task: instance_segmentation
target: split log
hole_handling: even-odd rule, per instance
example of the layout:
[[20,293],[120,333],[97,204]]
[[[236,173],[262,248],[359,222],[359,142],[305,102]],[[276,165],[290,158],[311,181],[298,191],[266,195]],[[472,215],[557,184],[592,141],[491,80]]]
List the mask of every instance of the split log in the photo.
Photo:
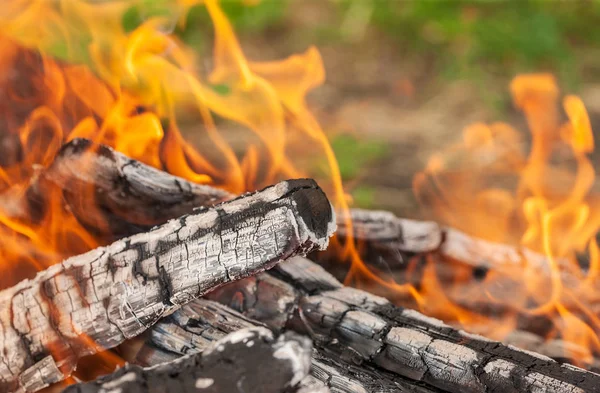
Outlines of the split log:
[[[265,326],[261,322],[248,318],[226,306],[206,299],[197,299],[184,306],[173,314],[161,320],[151,329],[148,339],[136,356],[135,363],[145,366],[149,366],[172,361],[184,355],[203,351],[215,341],[234,331],[255,326]],[[303,380],[303,385],[309,386],[313,389],[327,390],[329,388],[334,392],[356,393],[409,391],[414,392],[431,392],[431,390],[392,374],[366,365],[360,366],[339,362],[328,356],[322,350],[314,350],[312,360],[311,375]]]
[[[550,264],[546,256],[524,247],[519,247],[488,241],[470,236],[463,232],[455,229],[441,226],[434,222],[398,218],[392,212],[358,209],[350,209],[355,241],[366,244],[381,255],[390,256],[386,261],[394,265],[402,265],[405,261],[402,253],[419,254],[433,252],[437,253],[447,258],[478,268],[501,270],[505,268],[522,268],[525,263],[529,263],[532,268],[549,273]],[[338,229],[336,234],[344,239],[349,231],[345,220],[338,218]],[[564,269],[572,268],[567,261],[559,259],[558,264]],[[394,255],[399,259],[394,259]]]
[[205,208],[193,214],[176,219],[154,229],[68,259],[41,272],[32,280],[26,280],[0,293],[0,391],[35,391],[63,379],[72,372],[78,358],[115,346],[141,333],[163,316],[220,285],[270,268],[278,262],[291,256],[325,248],[335,228],[332,208],[322,190],[311,180],[291,180],[210,208]]
[[92,382],[73,385],[64,390],[65,393],[136,392],[158,393],[183,392],[281,393],[298,391],[299,384],[308,375],[311,355],[311,344],[308,338],[289,333],[282,335],[275,340],[270,330],[263,328],[249,328],[237,331],[215,342],[202,353],[182,357],[171,362],[148,368],[143,368],[133,365],[128,365],[109,375]]
[[[474,237],[452,228],[442,227],[432,222],[401,219],[388,212],[351,210],[354,221],[356,241],[364,261],[374,270],[393,278],[396,282],[411,284],[417,287],[423,285],[423,274],[426,268],[434,269],[436,278],[448,298],[457,305],[485,316],[501,319],[510,318],[518,329],[526,330],[546,338],[553,327],[552,315],[537,316],[529,314],[513,304],[508,299],[504,302],[491,302],[482,294],[487,293],[498,299],[506,299],[506,293],[513,294],[515,303],[524,301],[526,295],[521,281],[526,270],[538,280],[540,291],[551,288],[550,262],[546,256],[524,247],[497,243]],[[574,290],[580,287],[585,267],[564,258],[557,258],[563,286]],[[348,265],[338,263],[336,256],[325,253],[315,257],[341,280],[347,275]],[[412,299],[401,293],[386,293],[376,284],[371,291],[387,296],[397,303],[411,305]],[[580,306],[566,295],[562,303],[584,321],[591,322],[587,314],[579,312]],[[338,236],[344,237],[348,232],[342,220],[338,220]],[[598,300],[591,298],[588,291],[586,297],[593,312]],[[454,316],[439,314],[445,318]],[[418,243],[409,239],[419,239]],[[489,273],[493,278],[487,280]],[[545,296],[542,291],[539,296]]]
[[335,282],[329,274],[304,258],[297,257],[285,262],[276,269],[220,288],[210,293],[209,298],[226,304],[248,316],[252,316],[277,331],[289,329],[311,335],[316,346],[329,356],[353,364],[366,364],[448,392],[574,392],[600,392],[600,375],[549,358],[539,354],[523,350],[453,328],[435,319],[427,317],[413,310],[396,307],[384,299],[356,289],[345,287]]
[[42,170],[33,179],[27,191],[24,205],[19,209],[12,209],[17,216],[37,217],[47,205],[46,198],[58,189],[62,194],[66,203],[79,220],[98,236],[107,237],[112,241],[150,228],[182,215],[191,213],[195,208],[213,205],[234,198],[232,194],[214,187],[196,184],[154,168],[124,155],[107,146],[93,143],[85,139],[74,139],[63,146],[57,154],[50,166]]

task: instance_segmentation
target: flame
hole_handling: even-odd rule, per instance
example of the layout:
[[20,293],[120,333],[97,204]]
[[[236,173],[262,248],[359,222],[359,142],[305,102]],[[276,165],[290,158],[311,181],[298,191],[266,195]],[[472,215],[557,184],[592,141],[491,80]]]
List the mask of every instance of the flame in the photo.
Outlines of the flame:
[[[329,175],[321,181],[339,209],[347,209],[347,197],[344,193],[336,160],[326,136],[307,106],[305,98],[309,91],[323,83],[325,75],[321,57],[315,47],[280,61],[250,61],[245,57],[231,25],[216,0],[179,0],[165,1],[170,14],[147,18],[130,32],[121,24],[125,13],[132,7],[144,7],[144,0],[101,2],[78,0],[9,0],[0,13],[0,111],[3,119],[0,142],[12,156],[0,159],[0,220],[1,286],[5,288],[71,255],[86,251],[103,243],[64,206],[61,189],[44,196],[44,205],[31,207],[25,216],[16,201],[27,200],[28,188],[52,161],[62,144],[79,136],[110,146],[133,158],[194,182],[213,185],[237,193],[256,189],[281,179],[309,175],[294,163],[294,151],[310,145],[313,156],[321,156],[329,165]],[[205,68],[206,59],[179,40],[173,31],[186,25],[188,12],[194,7],[206,7],[214,29],[214,42],[211,67]],[[241,152],[232,147],[222,129],[232,124],[253,137]],[[102,358],[84,361],[104,371],[122,363],[122,359],[112,352],[106,352]],[[183,127],[204,137],[201,149],[197,149],[183,138]],[[77,196],[87,211],[94,211],[94,190],[90,189]],[[77,377],[87,379],[94,375],[87,366]],[[92,340],[82,336],[82,341],[94,347]],[[354,246],[349,244],[345,252],[352,255]],[[99,227],[109,228],[109,222],[98,222]]]
[[[297,167],[288,153],[301,140],[327,159],[331,169],[330,186],[340,207],[347,206],[335,158],[326,137],[304,102],[306,94],[325,80],[321,57],[315,48],[281,61],[253,62],[246,59],[230,25],[216,0],[202,1],[212,20],[215,34],[211,69],[203,70],[198,54],[170,33],[175,26],[185,25],[188,11],[200,1],[169,1],[171,15],[149,18],[131,32],[126,32],[120,20],[130,7],[143,5],[142,1],[120,1],[101,3],[80,0],[26,1],[15,0],[0,14],[2,47],[2,88],[7,102],[1,113],[6,116],[7,134],[14,138],[24,156],[0,168],[0,190],[10,190],[12,196],[22,197],[35,173],[50,163],[63,143],[77,137],[84,137],[110,146],[135,159],[198,183],[215,185],[236,193],[252,190],[286,177],[307,175]],[[17,269],[13,262],[1,265],[10,276],[1,285],[7,286],[69,255],[97,246],[98,242],[62,208],[60,195],[55,196],[36,222],[21,222],[9,211],[0,213],[0,221],[11,238],[3,240],[4,261],[19,261]],[[257,136],[241,153],[234,150],[218,128],[229,121]],[[200,152],[182,137],[181,123],[207,136]],[[63,60],[51,55],[63,46]],[[73,249],[73,244],[81,244],[80,249]]]
[[[600,226],[600,206],[595,186],[595,171],[589,155],[594,149],[594,140],[589,118],[584,105],[579,97],[567,94],[562,101],[562,114],[559,105],[559,90],[553,77],[548,74],[518,75],[509,85],[515,105],[525,116],[531,135],[531,145],[527,156],[525,137],[506,123],[472,125],[463,131],[463,141],[433,156],[424,171],[415,176],[414,187],[418,199],[439,221],[477,237],[496,242],[522,246],[543,254],[545,267],[523,255],[523,265],[518,267],[494,266],[483,280],[466,289],[464,281],[446,288],[436,280],[436,263],[432,261],[426,267],[432,271],[424,281],[422,293],[427,306],[443,293],[444,299],[436,301],[446,309],[456,311],[451,319],[474,331],[483,326],[483,333],[501,340],[518,325],[519,314],[546,318],[552,325],[546,337],[560,338],[571,345],[565,345],[565,357],[584,364],[591,362],[600,349],[598,318],[594,307],[598,297],[599,252],[596,235]],[[491,304],[503,310],[500,323],[481,323],[488,315],[477,308],[481,304]],[[577,257],[585,252],[589,261],[586,267]]]
[[[9,0],[0,13],[0,128],[0,144],[7,155],[0,158],[0,285],[5,288],[69,256],[103,244],[64,205],[60,189],[45,197],[45,205],[32,207],[33,214],[23,217],[17,201],[26,199],[29,186],[52,161],[62,143],[80,136],[112,147],[133,158],[197,183],[213,185],[237,193],[258,188],[284,178],[310,175],[295,156],[308,148],[328,163],[329,173],[321,182],[339,211],[349,208],[336,159],[327,137],[306,104],[306,93],[323,83],[325,76],[321,56],[315,47],[280,61],[249,61],[245,56],[231,26],[216,0],[166,0],[170,14],[146,18],[140,25],[127,32],[121,21],[131,7],[143,7],[144,0],[101,2],[78,0]],[[415,177],[415,191],[422,202],[443,223],[491,241],[520,245],[545,254],[548,274],[539,274],[539,266],[524,258],[523,266],[492,269],[482,280],[473,283],[471,271],[457,265],[450,284],[440,282],[435,258],[428,258],[418,287],[409,280],[398,282],[364,264],[353,241],[350,221],[349,242],[337,245],[342,259],[352,262],[346,282],[355,285],[373,284],[407,298],[423,311],[500,339],[516,327],[519,314],[547,316],[553,325],[548,337],[559,336],[572,344],[565,356],[587,362],[600,348],[598,337],[600,322],[594,310],[600,253],[595,237],[599,225],[598,198],[593,191],[595,173],[588,156],[595,148],[590,122],[581,99],[567,95],[562,104],[567,121],[563,122],[557,103],[559,93],[552,75],[519,75],[510,86],[516,104],[526,116],[532,136],[530,154],[525,153],[525,138],[511,126],[501,123],[472,125],[464,131],[462,142],[432,157],[424,172]],[[189,24],[187,17],[192,7],[205,7],[214,27],[213,56],[204,56],[186,45],[172,32]],[[233,147],[226,135],[231,124],[250,136],[242,151]],[[105,371],[124,361],[109,351],[100,359],[85,360]],[[502,321],[470,306],[476,302],[502,308]],[[94,211],[93,190],[84,190],[79,197],[87,210]],[[203,137],[199,150],[183,137],[192,133]],[[590,266],[584,270],[577,261],[576,256],[587,250]],[[84,370],[78,378],[91,378],[93,373]],[[97,345],[87,338],[81,338],[91,346]]]

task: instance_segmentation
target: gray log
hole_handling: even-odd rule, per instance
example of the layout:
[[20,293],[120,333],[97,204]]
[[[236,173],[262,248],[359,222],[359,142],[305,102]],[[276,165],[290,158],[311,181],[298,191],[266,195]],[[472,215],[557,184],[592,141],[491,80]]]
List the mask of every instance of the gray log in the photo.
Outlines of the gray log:
[[[360,246],[362,258],[374,271],[391,276],[399,283],[407,283],[417,286],[422,285],[422,268],[430,263],[434,264],[436,276],[453,302],[469,310],[497,318],[507,315],[514,319],[518,329],[529,331],[541,336],[547,336],[553,322],[551,316],[533,316],[509,304],[488,302],[482,297],[470,295],[488,290],[496,297],[502,298],[502,288],[510,288],[520,283],[514,281],[526,266],[550,283],[550,261],[543,255],[525,247],[497,243],[474,237],[452,228],[441,227],[431,222],[402,219],[388,212],[360,210],[351,210],[354,221],[356,241]],[[563,286],[576,288],[581,282],[581,274],[584,269],[564,258],[557,258]],[[337,258],[327,254],[318,257],[324,265],[341,280],[347,275],[347,265],[338,263]],[[585,321],[590,319],[584,313],[578,314],[579,306],[566,297],[562,303]],[[344,223],[338,218],[338,236],[343,237],[348,233]],[[491,287],[482,282],[489,272],[493,273],[495,285]],[[411,300],[398,293],[393,301],[409,305]],[[380,289],[376,286],[371,291],[376,292]],[[446,283],[455,283],[448,288]],[[592,301],[592,309],[596,304]]]
[[164,172],[132,159],[104,145],[95,144],[85,139],[74,139],[63,146],[54,159],[51,165],[40,172],[33,180],[28,190],[26,204],[21,207],[22,213],[34,218],[45,208],[47,195],[51,195],[53,190],[59,189],[70,209],[82,223],[93,229],[95,235],[113,241],[136,232],[142,231],[182,215],[191,213],[193,209],[203,206],[210,206],[234,198],[232,194],[213,187],[196,184]]
[[[379,246],[391,249],[416,253],[432,251],[438,248],[442,242],[442,231],[439,225],[434,222],[398,218],[392,212],[360,209],[350,209],[349,216],[352,221],[353,235],[358,241],[374,242]],[[344,214],[338,214],[338,235],[345,238],[348,234],[349,230]]]
[[[441,226],[431,221],[422,221],[400,218],[389,212],[383,211],[356,209],[350,209],[350,215],[353,225],[353,234],[356,241],[369,247],[374,251],[384,256],[390,265],[401,265],[404,261],[403,253],[419,254],[432,252],[476,268],[482,268],[498,270],[520,268],[526,260],[533,268],[549,274],[549,262],[545,256],[524,247],[517,247],[488,241],[474,237],[455,229]],[[345,222],[339,214],[337,235],[345,239],[349,231]],[[571,269],[567,261],[559,259],[558,264],[566,270]]]
[[35,391],[63,379],[72,372],[78,358],[116,345],[141,333],[158,320],[187,302],[227,282],[240,279],[272,267],[276,263],[291,256],[325,248],[335,228],[333,209],[322,191],[313,180],[292,180],[268,188],[169,222],[154,229],[68,259],[41,272],[33,280],[26,280],[0,293],[0,392],[24,390]]
[[200,353],[183,357],[167,363],[148,368],[143,368],[133,365],[128,365],[109,375],[88,383],[73,385],[64,390],[65,393],[106,393],[110,392],[149,393],[193,392],[270,393],[294,392],[300,390],[300,382],[308,375],[311,355],[311,344],[309,339],[288,332],[275,340],[271,331],[264,328],[247,328],[232,333],[217,341]]
[[[415,311],[396,307],[384,299],[359,290],[338,285],[335,290],[330,279],[313,279],[306,275],[307,266],[312,263],[303,258],[296,257],[284,263],[271,273],[258,275],[220,288],[210,293],[208,297],[226,304],[248,316],[256,318],[276,331],[290,329],[310,335],[318,347],[331,357],[355,364],[365,363],[448,392],[600,392],[600,375],[566,364],[562,364],[542,355],[522,350],[450,327],[438,320],[427,317]],[[317,276],[318,266],[312,265],[312,277]],[[300,288],[313,288],[311,294]],[[319,290],[319,282],[327,283]],[[323,270],[321,275],[330,276]]]
[[[143,366],[148,366],[172,361],[183,355],[203,351],[215,341],[234,331],[254,326],[264,326],[262,323],[248,318],[226,306],[206,299],[197,299],[184,306],[173,314],[161,320],[152,328],[145,344],[138,353],[135,362]],[[320,350],[314,350],[310,377],[305,378],[302,384],[316,390],[348,393],[377,392],[432,392],[418,384],[384,371],[365,365],[359,367],[351,364],[338,362]]]

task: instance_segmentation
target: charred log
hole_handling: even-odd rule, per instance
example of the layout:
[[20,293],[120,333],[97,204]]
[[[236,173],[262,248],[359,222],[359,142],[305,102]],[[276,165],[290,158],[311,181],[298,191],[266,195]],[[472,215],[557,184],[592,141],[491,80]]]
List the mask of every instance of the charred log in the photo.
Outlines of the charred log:
[[311,344],[309,339],[288,332],[275,340],[271,331],[264,328],[249,328],[236,331],[213,343],[204,352],[183,357],[167,363],[148,368],[143,368],[133,365],[128,365],[109,375],[92,382],[75,385],[65,389],[64,393],[91,393],[112,391],[165,393],[176,392],[223,392],[256,393],[278,393],[299,391],[301,381],[308,375],[311,355]]
[[[438,248],[442,242],[442,231],[439,225],[433,222],[397,218],[392,212],[358,209],[350,209],[348,213],[352,223],[354,237],[360,241],[373,242],[378,247],[416,253],[432,251]],[[350,230],[344,215],[340,214],[337,234],[342,237],[347,237]]]
[[[51,165],[40,172],[31,183],[27,193],[27,206],[22,207],[23,213],[35,217],[46,207],[48,196],[59,190],[70,209],[82,223],[95,232],[96,235],[112,241],[139,231],[143,231],[182,215],[191,213],[193,209],[203,206],[210,206],[233,198],[233,195],[217,188],[196,184],[164,172],[132,159],[104,145],[95,144],[85,139],[74,139],[62,147],[55,157]],[[94,207],[90,207],[90,199],[94,200]]]
[[[187,304],[173,314],[159,321],[151,330],[146,343],[138,353],[135,362],[144,366],[148,366],[172,361],[183,355],[203,351],[215,341],[234,331],[255,326],[264,326],[261,322],[248,318],[226,306],[206,299],[197,299]],[[318,349],[313,352],[311,371],[312,377],[306,377],[302,384],[315,388],[324,389],[329,388],[334,392],[358,393],[363,392],[393,392],[397,391],[416,392],[431,392],[431,390],[414,382],[385,371],[366,365],[358,366],[347,363],[342,364]]]
[[220,285],[270,268],[278,262],[294,255],[325,247],[335,227],[332,208],[322,190],[311,180],[294,180],[281,183],[263,190],[168,222],[154,229],[68,259],[39,273],[34,279],[24,281],[13,287],[0,292],[0,391],[37,390],[63,379],[71,373],[78,358],[112,347],[144,331],[163,316]]
[[[399,218],[390,212],[355,209],[350,209],[350,216],[352,220],[354,239],[376,255],[372,259],[383,256],[388,264],[396,266],[404,264],[407,254],[414,254],[435,253],[452,260],[480,269],[490,269],[501,270],[505,268],[521,268],[526,262],[538,270],[548,272],[550,264],[545,256],[524,247],[517,247],[488,241],[470,236],[463,232],[452,228],[442,227],[432,221],[422,221]],[[345,239],[349,231],[346,221],[339,217],[337,235]],[[569,268],[566,261],[558,259],[559,265],[565,269]]]
[[[566,364],[562,364],[542,355],[522,350],[450,327],[438,320],[427,317],[415,311],[396,307],[384,299],[356,289],[340,286],[334,290],[331,277],[322,280],[308,277],[306,273],[307,265],[311,265],[312,277],[317,276],[318,267],[303,258],[293,258],[268,274],[264,273],[223,287],[210,293],[208,297],[226,304],[248,316],[254,317],[277,331],[290,329],[310,335],[318,348],[330,357],[352,364],[366,364],[448,392],[519,392],[524,391],[543,392],[600,392],[600,375]],[[328,272],[322,271],[321,275],[328,276]],[[308,293],[305,288],[314,288]]]

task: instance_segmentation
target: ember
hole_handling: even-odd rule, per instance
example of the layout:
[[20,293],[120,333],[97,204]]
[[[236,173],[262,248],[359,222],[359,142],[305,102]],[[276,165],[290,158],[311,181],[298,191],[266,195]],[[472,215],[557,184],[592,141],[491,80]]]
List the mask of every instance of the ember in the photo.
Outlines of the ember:
[[[282,61],[248,61],[218,1],[172,0],[168,12],[147,18],[130,31],[121,23],[128,10],[144,1],[10,0],[0,15],[0,256],[0,392],[33,392],[51,386],[73,392],[148,391],[328,392],[407,391],[433,392],[540,391],[600,391],[600,376],[591,371],[600,352],[597,285],[600,251],[595,237],[600,225],[594,188],[595,174],[588,155],[594,150],[593,132],[583,103],[576,95],[563,98],[564,117],[557,107],[558,89],[552,75],[520,75],[511,84],[514,102],[526,115],[532,139],[529,155],[522,135],[506,123],[476,124],[464,130],[463,142],[432,157],[426,169],[414,178],[414,191],[434,221],[406,220],[387,212],[352,209],[332,147],[306,102],[307,92],[323,83],[326,74],[316,47]],[[186,25],[192,7],[205,8],[214,28],[213,55],[203,56],[180,40],[174,30]],[[250,136],[234,148],[224,129],[232,124]],[[328,165],[322,174],[306,165],[306,150]],[[191,144],[184,136],[200,135],[203,143]],[[517,349],[511,341],[534,352]]]

